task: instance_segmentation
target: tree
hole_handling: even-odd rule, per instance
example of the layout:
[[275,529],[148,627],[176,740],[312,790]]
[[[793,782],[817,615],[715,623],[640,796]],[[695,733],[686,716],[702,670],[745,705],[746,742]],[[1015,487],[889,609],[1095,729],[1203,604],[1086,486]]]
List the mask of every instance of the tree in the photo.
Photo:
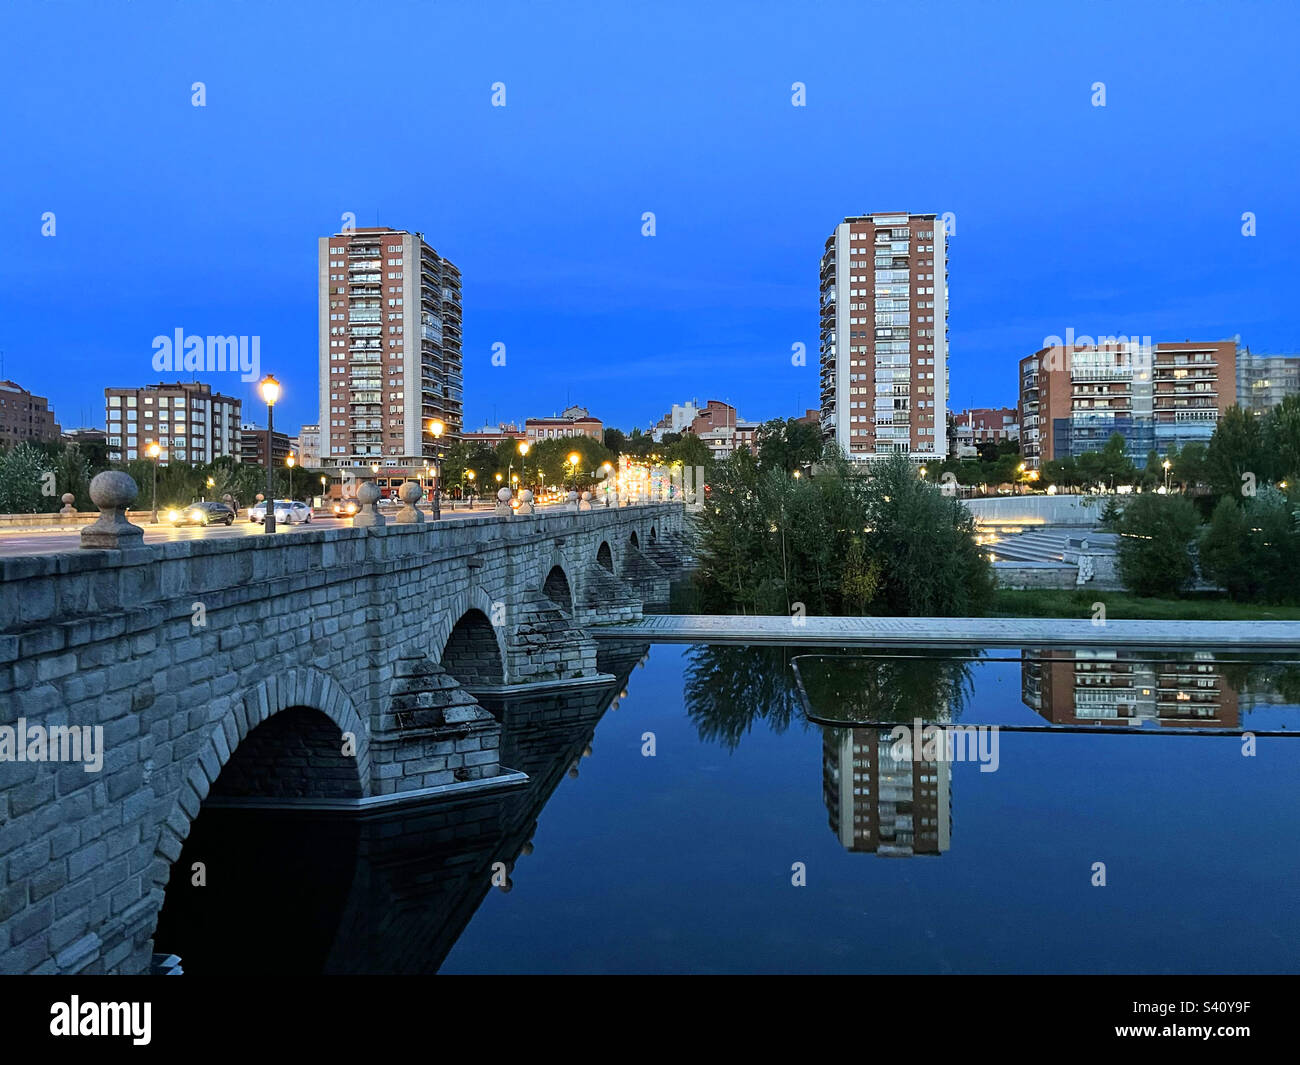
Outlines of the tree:
[[1191,581],[1196,572],[1190,547],[1199,527],[1195,506],[1183,496],[1143,493],[1127,501],[1117,526],[1120,537],[1117,555],[1119,575],[1126,586],[1137,595],[1176,597]]
[[757,433],[760,464],[764,468],[777,468],[791,474],[795,469],[806,469],[820,460],[823,452],[823,443],[819,429],[815,426],[792,419],[774,419],[762,424]]
[[1300,545],[1290,507],[1284,495],[1276,489],[1265,487],[1254,497],[1239,502],[1231,496],[1222,496],[1200,540],[1200,561],[1205,576],[1225,589],[1231,598],[1241,600],[1265,599],[1276,603],[1296,599],[1300,565],[1297,561]]
[[604,446],[615,456],[621,455],[625,447],[626,437],[621,430],[614,428],[606,428],[604,431]]
[[1240,498],[1245,475],[1252,475],[1256,483],[1262,484],[1270,479],[1273,464],[1269,460],[1264,441],[1262,427],[1255,415],[1235,405],[1224,412],[1217,424],[1207,450],[1205,464],[1205,478],[1216,493]]
[[1273,471],[1277,478],[1293,481],[1300,477],[1300,395],[1288,395],[1265,416],[1261,434],[1266,452],[1273,458]]
[[48,483],[45,475],[53,469],[49,459],[42,450],[27,442],[22,442],[15,446],[5,455],[0,457],[0,513],[14,514],[39,512],[58,508],[50,506],[58,495],[42,491]]
[[1199,441],[1190,441],[1173,459],[1172,478],[1182,486],[1184,492],[1193,493],[1197,492],[1206,479],[1207,448],[1205,444]]

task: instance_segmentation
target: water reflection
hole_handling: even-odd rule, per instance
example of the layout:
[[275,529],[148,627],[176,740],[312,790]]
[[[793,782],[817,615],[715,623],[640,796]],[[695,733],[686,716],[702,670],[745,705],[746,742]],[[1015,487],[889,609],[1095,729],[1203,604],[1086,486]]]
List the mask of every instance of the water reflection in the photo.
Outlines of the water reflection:
[[[581,759],[593,753],[593,733],[602,713],[624,693],[628,675],[649,651],[645,644],[613,644],[603,647],[598,667],[616,678],[611,685],[568,689],[522,698],[480,698],[480,703],[502,722],[501,765],[529,774],[527,785],[362,816],[204,807],[172,871],[154,941],[156,952],[179,954],[186,973],[235,975],[262,964],[278,973],[435,973],[490,890],[511,891],[516,863],[532,854],[538,815],[563,779],[579,775]],[[196,863],[202,866],[204,885],[196,884]]]
[[899,758],[890,730],[879,728],[845,729],[825,728],[823,738],[823,795],[830,827],[846,850],[895,857],[941,854],[949,849],[952,824],[951,798],[952,764],[942,759]]
[[[1246,656],[1075,651],[864,654],[856,651],[811,655],[780,647],[663,648],[656,689],[639,692],[638,715],[660,714],[660,758],[637,755],[646,718],[611,720],[597,742],[596,725],[634,684],[628,677],[649,651],[646,645],[602,645],[600,668],[616,678],[609,686],[482,702],[502,723],[501,764],[528,774],[526,786],[367,817],[204,808],[176,864],[155,940],[156,951],[180,954],[186,973],[244,973],[251,965],[286,973],[436,972],[463,939],[448,968],[492,965],[464,955],[488,942],[500,952],[516,935],[557,953],[588,937],[568,969],[597,968],[623,944],[634,966],[661,948],[684,969],[695,946],[712,944],[717,915],[701,916],[697,944],[674,940],[714,866],[717,892],[736,892],[736,869],[758,883],[772,871],[743,864],[784,831],[797,846],[893,857],[941,856],[960,849],[931,875],[959,879],[984,861],[992,878],[1008,862],[996,830],[1014,804],[1017,831],[1037,832],[1033,815],[1058,788],[1122,759],[1061,762],[1060,731],[1155,735],[1296,730],[1300,663]],[[892,731],[917,719],[943,726],[996,725],[1039,732],[1016,752],[1013,770],[993,788],[974,786],[966,768],[943,757],[899,757]],[[1108,800],[1108,789],[1093,789],[1044,819],[1036,847],[1063,847],[1090,827],[1082,813],[1071,834],[1055,831],[1061,817]],[[655,932],[636,953],[636,934],[616,900],[642,893],[635,909],[656,912]],[[563,869],[549,896],[527,872],[542,811],[552,804],[535,868]],[[1173,810],[1196,802],[1158,775],[1132,776]],[[1156,744],[1185,765],[1207,766],[1207,742]],[[560,783],[577,774],[592,790],[551,801]],[[622,736],[624,762],[602,760],[612,736]],[[815,934],[840,943],[844,913]],[[952,803],[960,788],[966,806],[958,842]],[[1147,745],[1102,739],[1109,753]],[[489,892],[510,892],[517,880],[525,889],[485,906]],[[773,927],[804,918],[773,909]],[[195,863],[203,863],[207,886],[193,886]],[[1125,825],[1130,812],[1120,809],[1104,824]],[[538,967],[566,968],[544,952]],[[586,774],[583,758],[594,754],[597,773]],[[673,728],[702,743],[674,742]]]

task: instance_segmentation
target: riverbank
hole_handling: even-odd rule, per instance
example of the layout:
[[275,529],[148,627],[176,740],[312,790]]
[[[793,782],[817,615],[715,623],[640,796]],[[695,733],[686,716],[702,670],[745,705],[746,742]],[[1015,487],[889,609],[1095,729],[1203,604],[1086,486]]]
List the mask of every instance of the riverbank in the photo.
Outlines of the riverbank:
[[1176,599],[1144,598],[1124,592],[1093,590],[1030,589],[1026,590],[999,589],[987,617],[1092,618],[1096,612],[1095,603],[1103,604],[1107,620],[1259,621],[1300,621],[1300,606],[1233,602],[1220,596],[1206,595]]

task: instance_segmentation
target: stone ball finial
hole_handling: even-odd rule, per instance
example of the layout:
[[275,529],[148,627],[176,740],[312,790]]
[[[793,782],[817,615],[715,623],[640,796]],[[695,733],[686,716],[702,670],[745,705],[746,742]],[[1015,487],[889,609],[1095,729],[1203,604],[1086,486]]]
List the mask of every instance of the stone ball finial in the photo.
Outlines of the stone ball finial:
[[424,493],[423,488],[417,480],[406,480],[399,490],[399,495],[405,504],[396,515],[396,522],[400,524],[424,523],[424,514],[415,506]]
[[138,485],[126,472],[108,470],[98,474],[92,479],[89,490],[92,501],[102,511],[120,509],[125,509],[138,497]]
[[508,502],[511,498],[512,494],[512,490],[506,486],[497,491],[497,499],[504,503]]
[[532,503],[534,499],[534,493],[529,489],[524,489],[520,494],[520,499],[525,503]]
[[80,539],[82,548],[120,550],[139,546],[142,542],[143,530],[129,522],[125,515],[126,508],[138,497],[138,485],[126,472],[109,470],[99,473],[92,479],[89,491],[92,500],[100,510],[99,519],[82,529]]
[[362,505],[369,505],[377,503],[381,497],[381,491],[373,482],[367,481],[360,485],[357,491],[357,500]]
[[61,498],[62,502],[66,505],[72,505],[75,501],[75,495],[72,493],[64,493]]
[[581,495],[581,499],[585,502],[589,502],[592,497],[591,491],[584,491]]

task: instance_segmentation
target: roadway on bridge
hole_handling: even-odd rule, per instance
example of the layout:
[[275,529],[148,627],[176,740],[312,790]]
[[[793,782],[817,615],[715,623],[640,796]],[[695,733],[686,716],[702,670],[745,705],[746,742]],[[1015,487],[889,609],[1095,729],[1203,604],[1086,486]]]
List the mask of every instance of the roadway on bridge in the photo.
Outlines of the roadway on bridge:
[[[0,528],[0,557],[9,556],[66,552],[80,550],[80,531],[85,525],[65,526],[56,527]],[[145,545],[199,539],[222,539],[266,535],[261,525],[239,518],[229,527],[217,525],[207,527],[189,526],[177,528],[163,522],[153,525],[135,516],[132,521],[143,529]],[[278,524],[276,535],[293,535],[306,530],[351,527],[353,520],[316,515],[311,522],[292,525]],[[494,512],[489,508],[454,510],[443,508],[441,521],[490,516]],[[393,522],[398,508],[380,508],[388,522]],[[426,510],[426,521],[432,521]]]
[[589,632],[598,638],[718,644],[816,645],[846,647],[946,647],[950,648],[1027,647],[1219,648],[1239,651],[1282,650],[1300,652],[1300,622],[1272,621],[1225,622],[1112,620],[1096,625],[1091,619],[818,617],[694,615],[649,615],[638,621],[590,626]]

